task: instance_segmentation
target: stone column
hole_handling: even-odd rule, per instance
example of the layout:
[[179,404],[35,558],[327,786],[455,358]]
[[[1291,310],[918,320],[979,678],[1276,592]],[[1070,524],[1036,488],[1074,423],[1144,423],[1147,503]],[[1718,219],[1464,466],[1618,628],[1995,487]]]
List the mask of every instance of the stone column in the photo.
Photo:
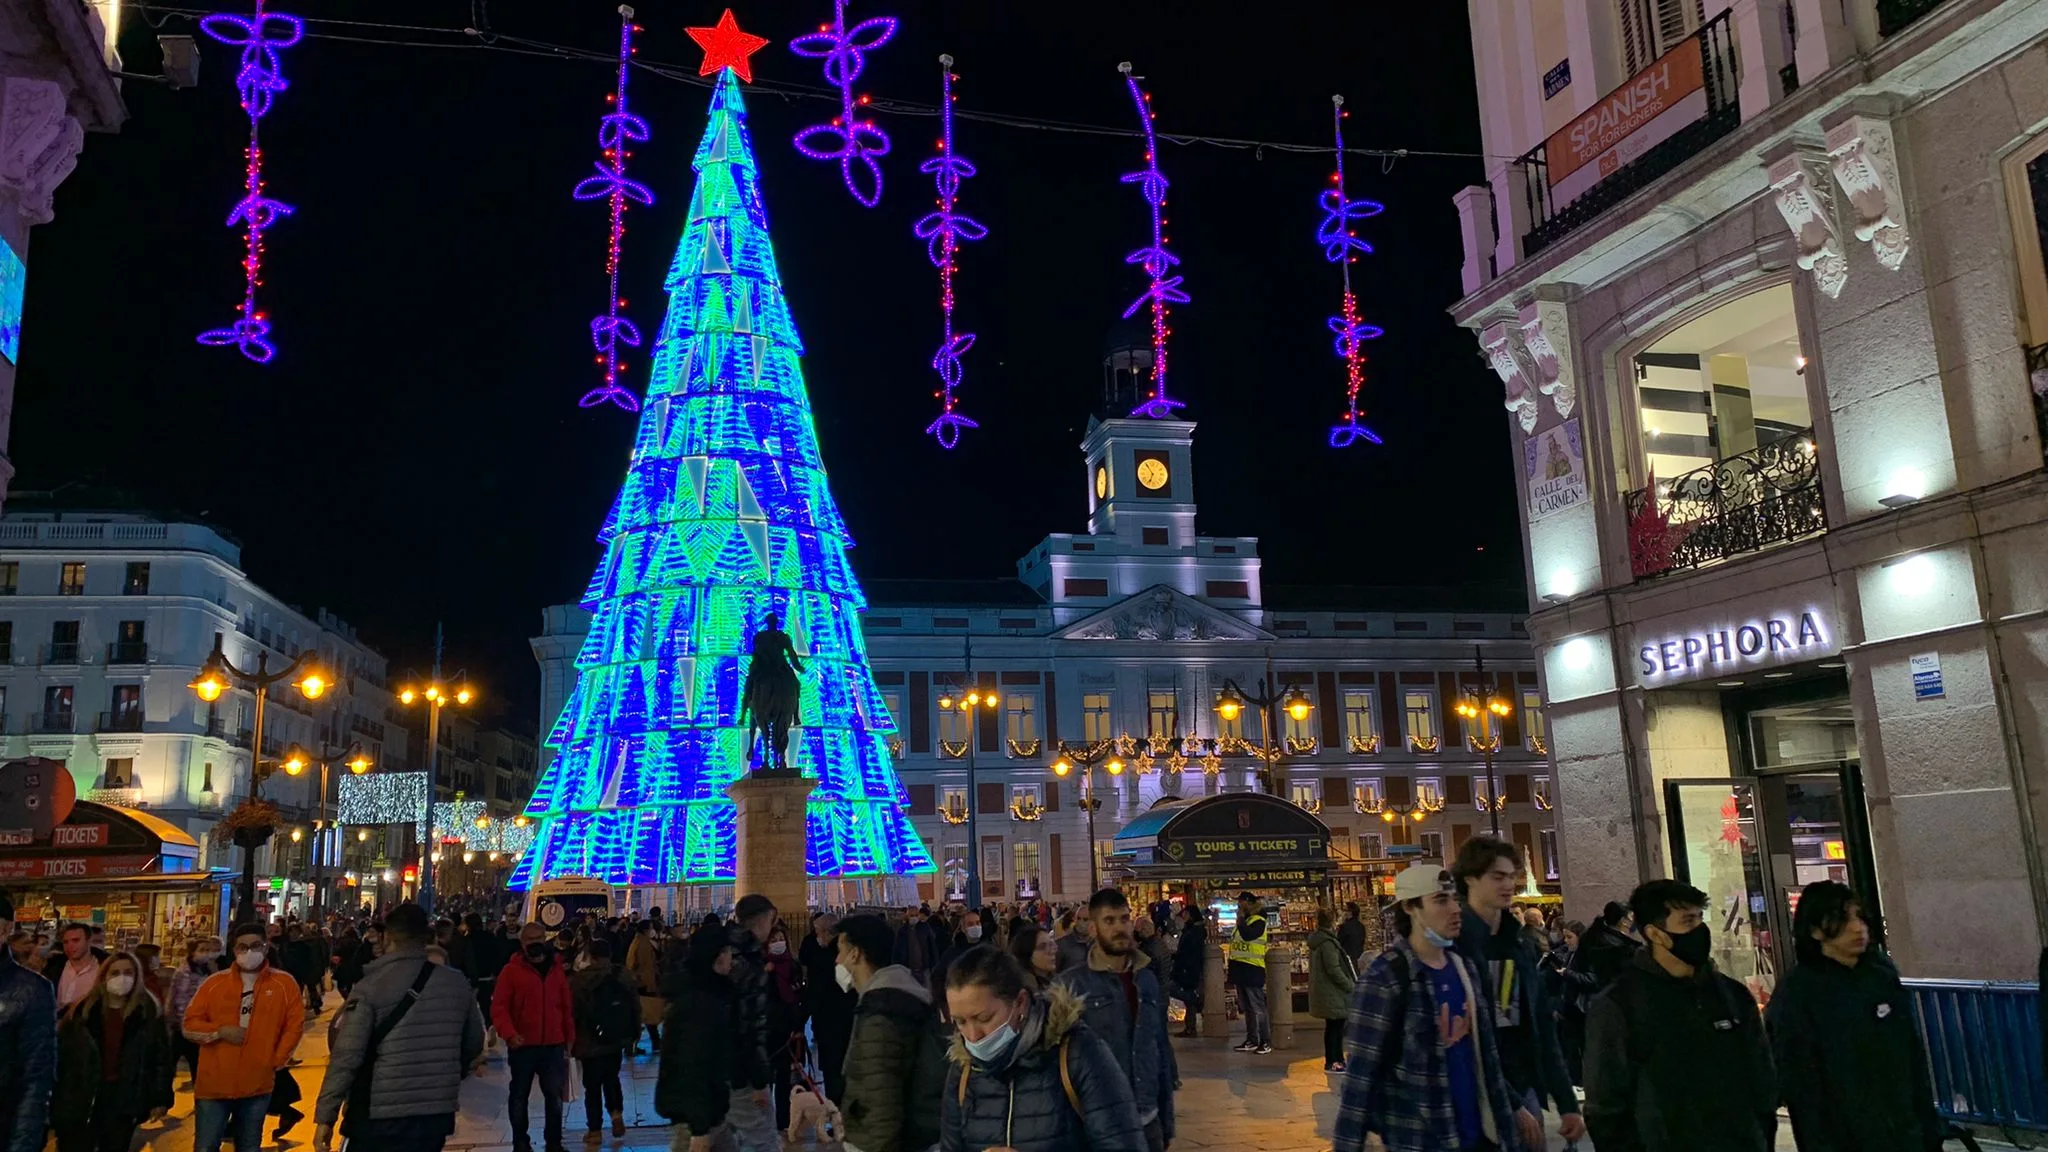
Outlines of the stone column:
[[801,923],[808,907],[807,883],[806,802],[818,782],[814,778],[792,775],[749,775],[728,786],[727,793],[737,805],[735,899],[757,893],[769,897],[787,922]]
[[1205,946],[1205,963],[1203,971],[1203,987],[1204,1009],[1200,1026],[1200,1035],[1206,1039],[1228,1040],[1231,1034],[1226,1001],[1226,978],[1227,964],[1221,943],[1212,935]]
[[1294,1049],[1295,1030],[1291,983],[1291,967],[1294,956],[1294,946],[1277,944],[1270,947],[1266,954],[1266,973],[1268,1006],[1271,1018],[1271,1033],[1273,1046],[1278,1050],[1285,1051]]

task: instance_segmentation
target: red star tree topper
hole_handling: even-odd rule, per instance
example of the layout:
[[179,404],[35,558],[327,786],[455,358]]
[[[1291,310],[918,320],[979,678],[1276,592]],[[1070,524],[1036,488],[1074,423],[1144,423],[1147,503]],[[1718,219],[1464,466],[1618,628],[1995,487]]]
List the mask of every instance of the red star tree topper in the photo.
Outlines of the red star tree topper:
[[700,75],[712,75],[724,68],[731,67],[742,80],[752,84],[750,55],[770,43],[769,39],[746,33],[737,26],[732,10],[726,9],[716,26],[686,28],[686,32],[706,51],[700,67]]

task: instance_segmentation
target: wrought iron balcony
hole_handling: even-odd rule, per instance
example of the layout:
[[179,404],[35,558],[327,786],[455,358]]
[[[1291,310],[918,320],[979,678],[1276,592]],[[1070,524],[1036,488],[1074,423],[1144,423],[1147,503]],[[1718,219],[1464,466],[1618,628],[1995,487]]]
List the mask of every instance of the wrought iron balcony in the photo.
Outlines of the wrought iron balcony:
[[70,711],[36,713],[31,715],[31,731],[35,733],[52,734],[60,733],[69,734],[75,731],[75,713]]
[[1637,580],[1701,566],[1786,543],[1826,531],[1827,526],[1816,444],[1811,428],[1628,494],[1629,538],[1633,574]]
[[1896,34],[1927,13],[1943,4],[1947,0],[1878,0],[1877,7],[1880,35],[1888,37]]
[[141,732],[143,728],[143,713],[138,709],[129,709],[119,711],[99,713],[96,732],[107,733],[128,733]]
[[54,642],[44,646],[42,664],[47,665],[75,665],[79,663],[79,643],[75,642]]
[[137,665],[146,665],[148,657],[148,646],[146,642],[110,642],[106,647],[106,663],[110,666]]
[[209,737],[224,739],[227,735],[225,721],[223,717],[216,715],[207,717],[205,725],[204,734]]
[[[1691,37],[1700,55],[1706,106],[1705,114],[1620,164],[1592,186],[1563,203],[1557,203],[1546,158],[1547,140],[1519,159],[1531,228],[1523,237],[1524,257],[1531,257],[1597,217],[1734,130],[1740,123],[1736,51],[1730,12],[1722,12]],[[1587,163],[1602,165],[1623,155],[1624,136],[1608,151]],[[1659,68],[1676,52],[1694,50],[1682,44],[1650,67]],[[1616,92],[1629,88],[1647,75],[1649,70],[1627,80]]]

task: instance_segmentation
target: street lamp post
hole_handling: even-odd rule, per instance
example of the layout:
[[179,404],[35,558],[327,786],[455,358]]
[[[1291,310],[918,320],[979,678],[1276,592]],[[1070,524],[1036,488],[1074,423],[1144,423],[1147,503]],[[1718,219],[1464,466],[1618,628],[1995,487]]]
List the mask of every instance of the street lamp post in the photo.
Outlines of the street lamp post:
[[1284,777],[1279,765],[1286,750],[1278,732],[1275,706],[1284,708],[1290,718],[1298,722],[1306,720],[1313,712],[1313,703],[1307,694],[1297,687],[1281,691],[1274,678],[1271,657],[1268,653],[1266,674],[1258,682],[1259,690],[1256,695],[1247,692],[1232,679],[1226,678],[1215,708],[1224,721],[1236,721],[1246,705],[1259,708],[1265,738],[1262,745],[1247,745],[1262,761],[1270,795],[1281,796]]
[[345,762],[353,774],[360,775],[368,771],[373,763],[363,751],[360,742],[352,742],[348,747],[340,751],[316,757],[295,746],[287,749],[287,757],[282,766],[289,776],[297,777],[308,767],[317,765],[320,773],[319,792],[316,811],[312,869],[313,899],[313,922],[319,924],[324,907],[324,862],[321,851],[321,833],[327,829],[329,823],[327,819],[330,767]]
[[1486,807],[1489,811],[1492,835],[1499,837],[1501,830],[1500,816],[1501,798],[1495,775],[1495,755],[1503,745],[1502,733],[1497,723],[1512,714],[1512,706],[1508,700],[1488,688],[1484,681],[1484,663],[1483,654],[1475,656],[1475,665],[1481,677],[1480,684],[1468,688],[1456,706],[1456,713],[1468,721],[1468,727],[1477,730],[1466,733],[1468,746],[1483,754],[1487,785]]
[[1078,766],[1082,772],[1082,788],[1079,803],[1086,815],[1090,858],[1091,894],[1100,889],[1099,864],[1100,860],[1095,831],[1095,814],[1101,803],[1094,793],[1094,766],[1106,758],[1105,770],[1113,777],[1123,773],[1125,765],[1121,758],[1111,754],[1116,746],[1116,740],[1106,739],[1078,748],[1061,742],[1052,769],[1056,776],[1064,778]]
[[433,814],[438,782],[438,738],[442,709],[449,703],[468,705],[474,698],[474,693],[466,685],[451,689],[439,683],[439,665],[437,659],[434,681],[422,690],[407,688],[401,691],[399,700],[408,706],[424,698],[429,711],[427,780],[423,826],[427,829],[429,843],[422,845],[419,902],[423,910],[432,913],[434,903],[434,855],[437,850]]
[[978,789],[976,777],[976,756],[978,741],[978,709],[984,707],[992,711],[999,705],[999,698],[995,692],[969,686],[962,695],[956,698],[951,691],[943,691],[937,702],[942,711],[956,711],[962,718],[965,736],[968,777],[967,794],[967,825],[970,844],[968,859],[968,908],[979,908],[983,900],[980,875],[981,848],[978,835]]
[[[268,669],[268,651],[259,650],[255,670],[242,670],[226,658],[218,634],[209,657],[189,686],[202,701],[213,703],[232,687],[252,692],[254,699],[252,726],[250,802],[258,800],[262,781],[267,775],[263,759],[264,731],[268,693],[273,685],[289,682],[308,700],[318,700],[327,690],[331,682],[317,670],[311,650],[303,651],[284,668],[274,672]],[[238,891],[239,917],[252,917],[254,907],[256,851],[263,840],[244,842],[243,876]],[[271,771],[280,765],[272,761]]]

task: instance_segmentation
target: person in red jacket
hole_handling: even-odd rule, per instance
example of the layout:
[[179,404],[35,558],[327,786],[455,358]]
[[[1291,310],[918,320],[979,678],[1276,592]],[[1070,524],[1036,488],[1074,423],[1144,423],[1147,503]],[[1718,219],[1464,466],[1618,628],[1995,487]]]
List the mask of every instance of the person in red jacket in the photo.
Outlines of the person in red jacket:
[[528,1109],[533,1081],[539,1080],[544,1103],[546,1152],[563,1152],[563,1094],[566,1070],[565,1051],[575,1035],[571,992],[563,965],[543,925],[529,921],[519,933],[520,949],[498,975],[492,1001],[492,1023],[509,1048],[510,1087],[508,1105],[516,1152],[533,1152],[528,1129]]

